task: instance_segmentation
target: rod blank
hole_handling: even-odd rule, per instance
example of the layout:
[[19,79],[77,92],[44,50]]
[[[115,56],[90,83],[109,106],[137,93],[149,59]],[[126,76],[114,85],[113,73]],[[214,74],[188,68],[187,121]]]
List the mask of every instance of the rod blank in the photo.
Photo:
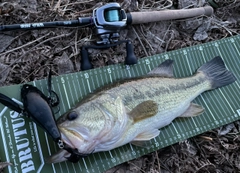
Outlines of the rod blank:
[[30,30],[46,28],[66,27],[70,27],[83,26],[87,25],[92,24],[92,18],[90,17],[83,17],[85,18],[80,18],[75,20],[61,21],[46,22],[30,23],[19,24],[5,25],[1,25],[0,27],[0,31],[8,31],[22,29]]

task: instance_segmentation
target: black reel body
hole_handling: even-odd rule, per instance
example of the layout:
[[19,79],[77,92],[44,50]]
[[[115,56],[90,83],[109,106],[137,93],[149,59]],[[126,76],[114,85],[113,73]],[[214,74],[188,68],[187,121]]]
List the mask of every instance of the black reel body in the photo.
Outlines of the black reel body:
[[102,40],[97,42],[97,44],[108,44],[113,43],[118,41],[119,35],[120,30],[126,26],[127,24],[127,16],[125,12],[120,6],[118,3],[110,3],[98,8],[94,9],[93,12],[93,19],[96,29],[95,27],[95,32]]
[[120,30],[126,27],[128,19],[127,15],[123,9],[121,9],[120,5],[117,3],[110,3],[98,8],[97,8],[93,10],[93,20],[95,27],[95,32],[97,36],[98,36],[100,40],[95,43],[98,45],[83,46],[81,52],[81,69],[83,70],[87,70],[92,68],[92,64],[90,62],[87,49],[105,49],[111,47],[116,46],[122,43],[126,43],[126,49],[127,55],[125,60],[125,64],[130,65],[136,64],[137,63],[137,59],[135,55],[134,54],[133,46],[130,40],[123,40],[119,41],[119,34]]

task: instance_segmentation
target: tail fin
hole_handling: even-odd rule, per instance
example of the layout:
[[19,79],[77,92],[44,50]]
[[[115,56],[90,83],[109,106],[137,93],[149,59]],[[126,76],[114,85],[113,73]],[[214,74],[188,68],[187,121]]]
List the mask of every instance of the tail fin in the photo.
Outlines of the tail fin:
[[225,65],[221,57],[219,55],[208,62],[202,65],[198,70],[198,72],[203,72],[208,78],[212,83],[212,89],[225,86],[226,85],[233,83],[235,80],[236,82],[236,78],[233,73],[227,70]]

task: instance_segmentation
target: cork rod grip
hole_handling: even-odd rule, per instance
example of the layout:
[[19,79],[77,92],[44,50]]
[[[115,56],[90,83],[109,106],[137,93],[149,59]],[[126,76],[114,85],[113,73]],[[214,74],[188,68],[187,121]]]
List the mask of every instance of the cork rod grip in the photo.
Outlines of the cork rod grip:
[[161,21],[165,20],[180,19],[189,18],[203,15],[210,16],[213,14],[213,8],[209,6],[204,7],[190,9],[172,10],[155,11],[149,12],[131,12],[130,14],[132,19],[132,23],[130,24],[137,24],[153,22]]

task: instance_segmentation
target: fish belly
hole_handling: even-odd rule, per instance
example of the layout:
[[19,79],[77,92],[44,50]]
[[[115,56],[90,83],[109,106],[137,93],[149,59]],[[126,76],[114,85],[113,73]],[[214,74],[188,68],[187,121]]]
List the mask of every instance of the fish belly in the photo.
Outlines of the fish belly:
[[187,109],[189,107],[190,101],[183,104],[182,104],[177,107],[170,110],[165,111],[161,111],[154,116],[135,123],[134,124],[130,124],[122,137],[118,142],[116,142],[112,148],[112,149],[123,145],[129,143],[133,141],[139,141],[135,139],[135,138],[144,133],[150,131],[156,130],[166,126],[170,124],[173,120],[183,114]]

